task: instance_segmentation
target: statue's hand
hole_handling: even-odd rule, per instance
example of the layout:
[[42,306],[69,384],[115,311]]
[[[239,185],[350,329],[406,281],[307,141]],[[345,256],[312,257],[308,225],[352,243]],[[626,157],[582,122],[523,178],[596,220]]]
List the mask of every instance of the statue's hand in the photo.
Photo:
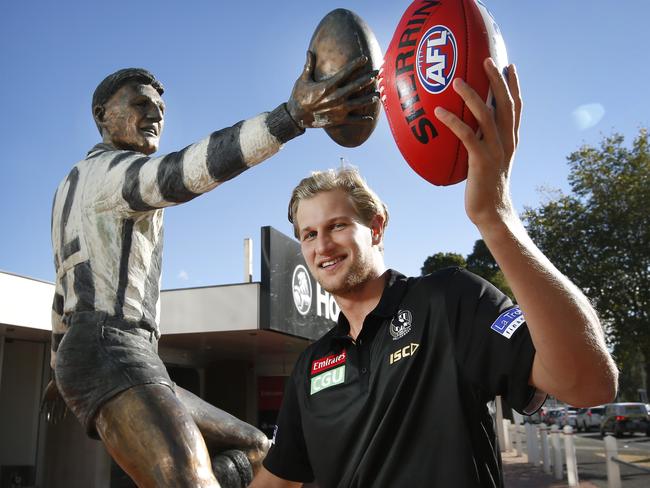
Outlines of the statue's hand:
[[375,81],[378,71],[372,71],[350,81],[353,74],[368,62],[367,56],[361,56],[350,62],[334,75],[320,81],[315,81],[313,77],[313,71],[315,63],[315,56],[311,51],[307,51],[307,60],[302,74],[295,84],[287,106],[289,113],[298,126],[302,128],[319,127],[327,127],[344,124],[365,123],[373,117],[355,115],[350,112],[372,105],[377,102],[379,94],[374,92],[359,97],[359,93],[372,85]]
[[49,381],[46,387],[41,400],[41,412],[45,413],[47,421],[53,424],[55,424],[64,419],[67,413],[67,407],[58,389],[55,379],[54,378]]

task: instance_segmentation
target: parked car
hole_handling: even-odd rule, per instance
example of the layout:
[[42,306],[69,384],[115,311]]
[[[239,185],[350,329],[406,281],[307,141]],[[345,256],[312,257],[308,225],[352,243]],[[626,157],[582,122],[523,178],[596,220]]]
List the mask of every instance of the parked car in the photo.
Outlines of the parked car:
[[650,436],[650,421],[646,407],[644,403],[630,402],[624,403],[614,403],[606,405],[600,428],[601,435],[605,435],[608,432],[613,432],[616,437],[622,436],[626,433],[640,432]]
[[597,429],[600,427],[605,409],[605,405],[597,406],[596,407],[582,408],[577,411],[577,430],[589,431],[593,429]]
[[544,422],[548,425],[556,425],[561,428],[567,425],[569,425],[575,429],[577,429],[577,419],[576,421],[577,410],[572,407],[559,407],[555,408],[549,409],[545,417]]
[[568,425],[572,427],[576,430],[578,429],[577,420],[577,409],[572,407],[568,407],[563,418],[562,426]]
[[567,419],[567,408],[563,407],[557,408],[550,408],[546,414],[544,421],[547,425],[557,425],[558,427],[562,427],[566,425]]
[[539,411],[540,417],[541,422],[544,423],[549,424],[548,419],[548,413],[550,408],[546,406],[542,406]]

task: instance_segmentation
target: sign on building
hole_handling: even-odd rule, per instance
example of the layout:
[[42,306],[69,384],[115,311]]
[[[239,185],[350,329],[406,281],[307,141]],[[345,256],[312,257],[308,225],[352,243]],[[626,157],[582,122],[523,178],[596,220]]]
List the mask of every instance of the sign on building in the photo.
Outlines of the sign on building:
[[262,309],[269,320],[262,320],[263,327],[312,340],[318,339],[335,325],[340,310],[333,297],[318,284],[311,275],[302,256],[298,242],[269,226],[261,228],[262,253],[261,274],[263,293]]

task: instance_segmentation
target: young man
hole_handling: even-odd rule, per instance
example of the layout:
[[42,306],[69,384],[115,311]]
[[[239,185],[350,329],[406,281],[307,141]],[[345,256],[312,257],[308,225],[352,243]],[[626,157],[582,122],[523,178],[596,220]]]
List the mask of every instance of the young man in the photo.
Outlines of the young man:
[[489,58],[484,65],[497,100],[495,117],[475,92],[459,79],[453,85],[480,123],[483,139],[454,116],[438,108],[436,114],[462,141],[470,154],[465,200],[467,214],[477,227],[510,284],[518,305],[482,279],[462,269],[448,269],[423,277],[408,278],[384,266],[383,238],[388,219],[387,208],[352,168],[316,173],[300,182],[291,196],[289,214],[306,262],[320,285],[334,295],[341,310],[338,325],[302,353],[288,382],[273,444],[252,487],[297,487],[315,479],[320,488],[498,487],[503,485],[499,450],[486,403],[500,394],[521,413],[533,413],[549,394],[573,405],[590,405],[608,402],[615,396],[617,371],[606,349],[598,317],[583,294],[542,255],[527,235],[510,201],[508,182],[516,144],[521,107],[515,67],[509,66],[508,84]]
[[375,72],[350,80],[354,71],[368,61],[363,57],[351,62],[333,77],[316,83],[311,76],[315,57],[309,52],[307,62],[287,104],[222,130],[173,154],[150,158],[158,148],[165,112],[162,85],[145,69],[123,69],[101,81],[93,96],[92,111],[103,141],[91,149],[86,158],[75,165],[57,189],[52,209],[52,235],[56,272],[56,288],[53,306],[52,364],[56,381],[49,386],[45,397],[50,398],[56,387],[90,436],[102,439],[110,454],[140,487],[218,487],[205,442],[218,451],[231,450],[225,458],[218,459],[215,465],[228,472],[218,473],[223,486],[241,486],[251,479],[266,452],[268,441],[260,431],[217,409],[172,383],[157,352],[159,300],[163,228],[163,208],[193,199],[273,155],[285,143],[308,129],[358,121],[351,111],[377,101],[376,94],[358,98],[353,96],[374,82]]

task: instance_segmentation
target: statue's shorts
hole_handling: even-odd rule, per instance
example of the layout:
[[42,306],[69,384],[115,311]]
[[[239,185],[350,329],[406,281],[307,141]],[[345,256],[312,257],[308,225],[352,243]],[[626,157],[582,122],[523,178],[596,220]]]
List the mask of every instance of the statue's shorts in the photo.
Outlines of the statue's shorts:
[[55,373],[58,388],[67,405],[79,420],[90,437],[99,439],[95,426],[95,418],[102,406],[115,395],[135,386],[151,384],[162,384],[174,389],[174,385],[157,351],[158,337],[155,331],[145,328],[139,323],[134,323],[99,312],[78,312],[68,317],[68,329],[57,350]]

